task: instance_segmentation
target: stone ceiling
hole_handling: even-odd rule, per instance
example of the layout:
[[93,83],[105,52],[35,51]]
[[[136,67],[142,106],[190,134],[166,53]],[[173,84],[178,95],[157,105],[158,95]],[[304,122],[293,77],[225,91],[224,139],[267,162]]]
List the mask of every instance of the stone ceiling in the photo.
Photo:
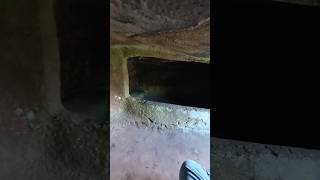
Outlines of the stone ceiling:
[[195,26],[200,22],[210,17],[210,0],[163,0],[159,1],[151,0],[110,0],[110,4],[111,14],[110,19],[111,27],[111,31],[116,32],[124,32],[132,34],[138,34],[173,31],[194,26]]
[[110,0],[110,25],[111,44],[141,44],[154,45],[164,47],[179,53],[196,56],[209,57],[210,53],[210,0],[163,0],[159,1],[151,0]]
[[[151,0],[110,0],[110,25],[111,44],[129,44],[133,43],[138,44],[143,44],[164,46],[179,53],[197,56],[208,57],[210,56],[210,0],[163,0],[159,1]],[[319,5],[320,0],[274,0],[277,1],[313,5]]]

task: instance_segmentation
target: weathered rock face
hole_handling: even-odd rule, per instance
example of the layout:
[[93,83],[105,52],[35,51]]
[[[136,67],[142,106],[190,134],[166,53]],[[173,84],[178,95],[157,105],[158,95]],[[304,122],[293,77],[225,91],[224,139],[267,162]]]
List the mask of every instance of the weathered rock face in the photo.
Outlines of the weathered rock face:
[[[115,50],[111,55],[111,69],[117,69],[111,73],[111,84],[118,83],[113,81],[113,72],[121,75],[125,67],[118,61],[127,61],[125,59],[134,55],[141,56],[148,54],[150,56],[161,58],[166,58],[169,53],[176,58],[174,59],[187,60],[186,56],[191,56],[187,59],[192,59],[192,56],[196,57],[209,57],[210,53],[210,0],[201,1],[197,0],[177,1],[168,0],[155,2],[150,0],[133,1],[121,0],[111,0],[110,5],[110,42],[112,47],[118,45],[127,46],[126,51],[120,59],[119,55],[123,53],[122,49],[115,54]],[[139,50],[130,50],[134,47],[139,46]],[[114,79],[119,79],[115,76]],[[118,62],[113,63],[114,60]]]
[[148,0],[111,0],[110,3],[111,14],[110,19],[110,27],[111,31],[118,32],[123,32],[132,34],[136,34],[160,32],[164,32],[173,31],[197,25],[201,21],[210,17],[210,0],[179,0],[175,1],[171,0],[158,1]]
[[41,91],[43,72],[43,64],[40,58],[41,56],[41,45],[40,24],[38,16],[37,1],[23,2],[14,2],[5,0],[0,2],[1,12],[0,21],[1,25],[0,36],[0,91],[2,95],[0,99],[0,118],[2,122],[7,119],[6,114],[11,114],[8,108],[18,104],[33,105],[41,101]]
[[200,0],[175,1],[169,0],[156,2],[151,0],[133,1],[112,0],[110,3],[110,24],[111,44],[139,44],[154,45],[161,46],[179,53],[192,55],[209,57],[210,53],[210,0],[198,1]]
[[[110,28],[111,32],[121,32],[131,34],[151,34],[159,32],[164,32],[175,31],[195,26],[200,22],[210,17],[210,3],[214,3],[214,1],[210,2],[210,0],[179,0],[175,1],[169,0],[162,1],[144,0],[111,0],[110,3]],[[320,0],[273,0],[275,1],[311,5],[320,5]]]
[[[0,2],[0,84],[0,124],[0,179],[89,179],[102,179],[106,177],[107,165],[107,122],[98,122],[94,119],[81,118],[62,107],[61,100],[61,88],[59,47],[53,8],[53,1],[42,1],[34,0],[26,2],[18,0],[14,1],[5,0]],[[67,65],[67,71],[77,69],[80,65],[75,62],[80,59],[89,62],[88,69],[99,66],[97,71],[89,71],[90,77],[84,76],[92,85],[99,84],[101,79],[106,79],[106,66],[101,66],[92,59],[102,59],[102,64],[108,64],[103,58],[106,54],[98,52],[106,51],[106,42],[104,47],[98,45],[100,49],[90,45],[95,44],[94,39],[99,35],[92,33],[92,29],[87,30],[83,24],[71,23],[78,14],[73,11],[73,5],[71,1],[63,11],[72,12],[73,18],[67,17],[64,25],[73,32],[66,31],[68,36],[63,36],[63,52]],[[79,5],[81,10],[95,9],[95,5],[87,1],[90,6],[86,7],[86,3]],[[104,76],[94,79],[102,68]],[[97,8],[95,12],[103,14],[107,11]],[[89,14],[89,20],[98,14]],[[77,44],[83,42],[90,44],[82,46]],[[91,26],[98,23],[89,21]],[[71,87],[75,84],[68,79]],[[100,41],[107,42],[105,38]],[[106,16],[102,15],[97,20]],[[87,40],[87,34],[91,34]]]

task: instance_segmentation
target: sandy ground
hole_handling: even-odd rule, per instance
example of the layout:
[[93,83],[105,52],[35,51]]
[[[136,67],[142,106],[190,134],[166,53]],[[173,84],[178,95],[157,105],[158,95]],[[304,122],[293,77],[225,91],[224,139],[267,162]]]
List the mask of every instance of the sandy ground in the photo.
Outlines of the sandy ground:
[[159,180],[178,179],[179,171],[181,164],[188,159],[192,159],[203,165],[206,169],[210,169],[210,140],[209,136],[205,136],[193,133],[188,133],[164,131],[157,131],[143,128],[139,128],[132,126],[125,127],[114,127],[111,129],[110,144],[110,180]]

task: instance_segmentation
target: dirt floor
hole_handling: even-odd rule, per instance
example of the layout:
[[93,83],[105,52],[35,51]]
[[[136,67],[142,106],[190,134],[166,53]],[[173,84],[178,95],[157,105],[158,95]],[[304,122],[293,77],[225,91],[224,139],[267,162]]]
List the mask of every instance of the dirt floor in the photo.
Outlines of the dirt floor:
[[[181,163],[187,159],[193,159],[201,163],[205,168],[210,169],[213,179],[220,180],[320,180],[320,151],[290,147],[269,145],[246,142],[216,138],[211,138],[211,145],[209,136],[190,131],[182,132],[178,130],[154,129],[134,123],[115,123],[121,120],[130,121],[133,115],[120,116],[113,117],[113,123],[111,123],[110,150],[110,176],[111,180],[121,180],[174,179],[178,179],[178,173]],[[134,121],[137,121],[137,116]]]
[[37,111],[20,107],[13,110],[16,115],[19,126],[10,128],[0,127],[0,180],[38,180],[42,179],[51,180],[89,180],[101,180],[106,177],[109,169],[107,162],[108,152],[107,150],[108,146],[106,140],[109,130],[106,120],[102,123],[100,119],[94,119],[82,118],[76,115],[71,114],[67,112],[53,117],[40,110]]
[[110,180],[159,180],[178,179],[180,166],[186,159],[192,159],[203,165],[206,169],[210,168],[210,137],[193,133],[186,133],[174,131],[160,131],[143,128],[139,128],[132,126],[125,127],[113,127],[111,130],[111,140],[110,144],[111,148],[110,169]]
[[[161,123],[165,123],[168,121],[179,121],[171,116],[162,116],[160,115],[165,113],[161,111],[162,108],[176,108],[181,111],[181,107],[177,106],[171,106],[168,104],[151,104],[144,102],[142,107],[136,104],[128,108],[125,104],[133,98],[110,97],[111,101],[110,137],[110,180],[159,180],[178,179],[180,167],[185,160],[191,159],[197,161],[209,170],[210,168],[210,135],[201,131],[191,130],[177,129],[178,126],[172,126],[172,128],[162,128]],[[158,107],[148,113],[151,122],[145,124],[145,118],[139,113],[133,113],[139,111],[145,111],[145,106],[153,106]],[[167,114],[173,114],[174,112],[164,112]],[[163,118],[155,118],[158,116]],[[141,103],[140,101],[135,103]],[[174,113],[178,115],[180,113]],[[160,123],[157,123],[158,119]]]
[[[162,179],[178,179],[178,173],[181,163],[187,159],[193,159],[201,163],[205,168],[209,168],[213,179],[218,180],[320,180],[320,151],[314,150],[291,147],[270,145],[215,138],[211,138],[210,146],[210,137],[193,131],[182,131],[170,129],[153,129],[149,126],[138,124],[139,118],[128,113],[111,111],[110,143],[110,174],[111,180],[115,180]],[[112,104],[112,108],[120,108],[119,104]]]
[[213,138],[211,146],[211,167],[214,175],[212,179],[221,180],[320,180],[320,151],[289,147],[268,145],[244,142]]

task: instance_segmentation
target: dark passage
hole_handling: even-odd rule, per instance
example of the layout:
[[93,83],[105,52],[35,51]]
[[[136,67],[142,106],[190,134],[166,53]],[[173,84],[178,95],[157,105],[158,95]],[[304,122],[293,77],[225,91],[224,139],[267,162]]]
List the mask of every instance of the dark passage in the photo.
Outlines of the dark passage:
[[59,46],[61,62],[61,96],[64,107],[73,112],[93,116],[100,118],[107,118],[107,112],[109,104],[108,97],[109,99],[109,68],[108,57],[107,36],[109,29],[107,19],[106,1],[102,0],[59,0],[55,2],[55,13],[59,42]]
[[320,14],[319,8],[268,1],[233,1],[216,0],[214,1],[213,20],[214,27],[212,32],[214,57],[213,66],[214,80],[213,78],[215,114],[212,122],[213,130],[212,136],[271,144],[285,145],[309,148],[320,148],[318,119],[320,119],[318,107],[319,101],[319,78],[318,62],[320,58],[319,48],[320,42],[320,30],[319,26]]
[[128,59],[129,85],[131,96],[140,98],[146,100],[162,102],[195,107],[208,108],[210,107],[210,66],[209,64],[193,62],[185,62],[143,57],[134,57]]

